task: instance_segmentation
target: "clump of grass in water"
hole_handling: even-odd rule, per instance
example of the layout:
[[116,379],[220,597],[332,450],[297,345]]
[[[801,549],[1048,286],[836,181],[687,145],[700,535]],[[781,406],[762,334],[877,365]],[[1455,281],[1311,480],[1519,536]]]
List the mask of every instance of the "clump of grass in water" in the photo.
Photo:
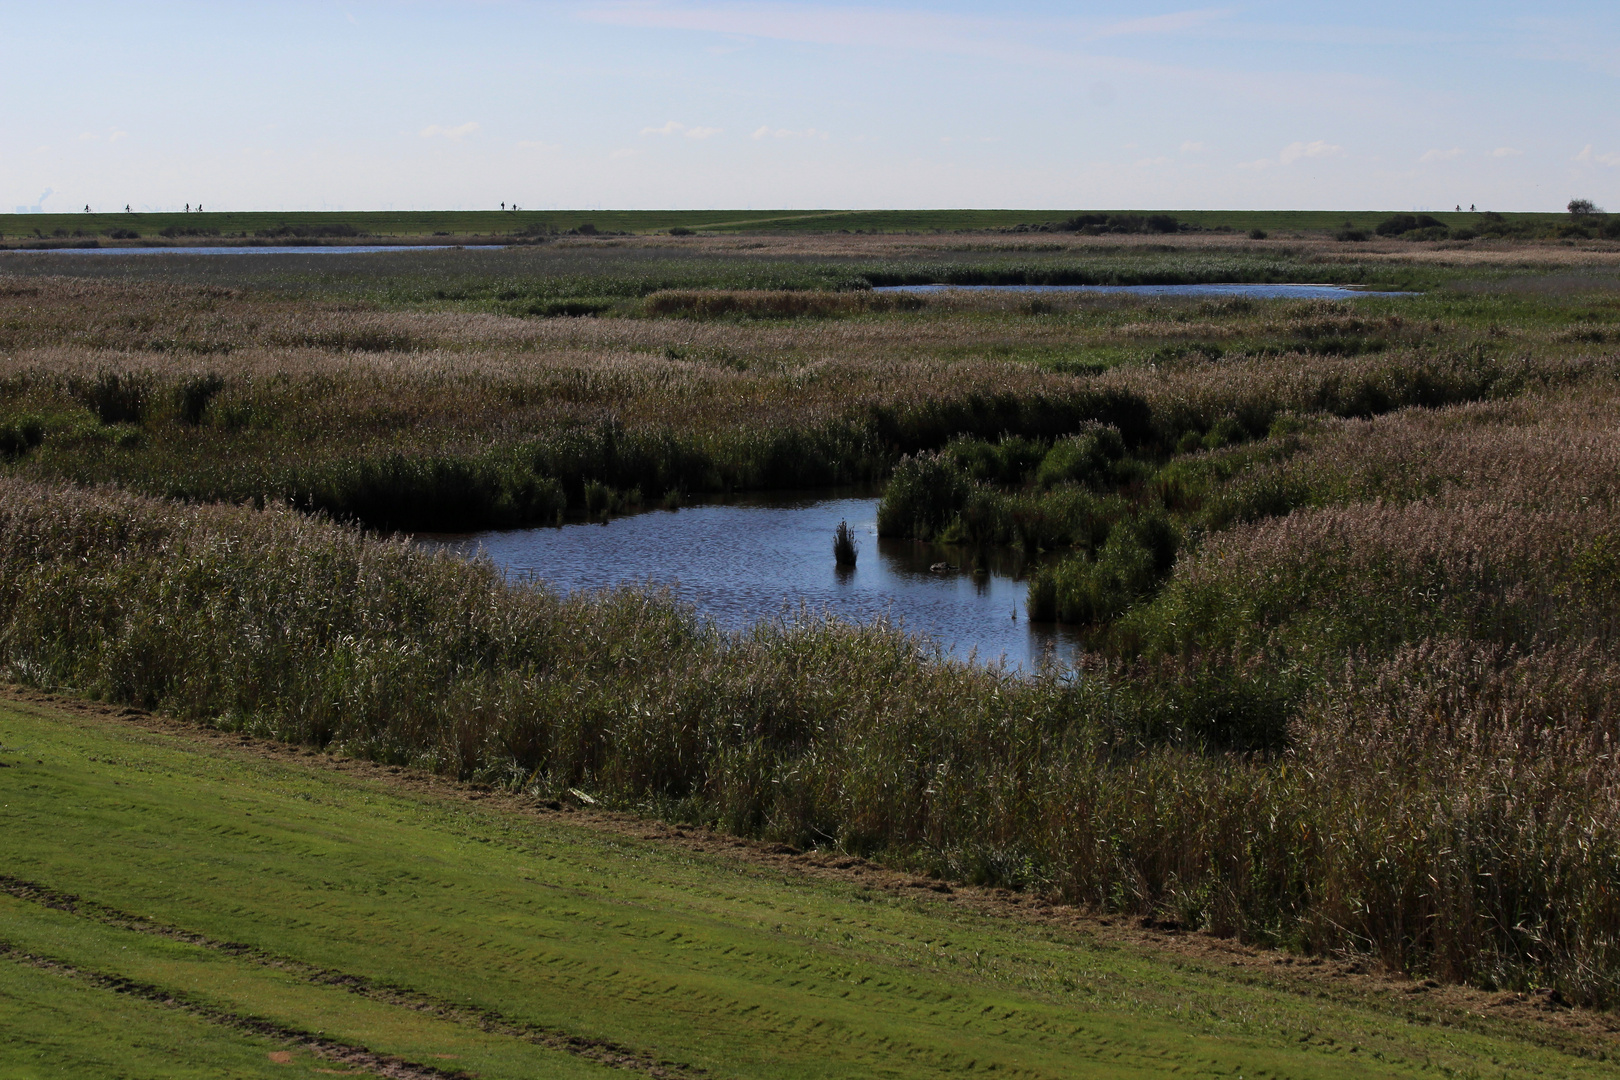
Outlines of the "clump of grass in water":
[[841,520],[834,534],[833,551],[837,566],[851,568],[856,567],[859,547],[854,531],[848,525],[847,521]]

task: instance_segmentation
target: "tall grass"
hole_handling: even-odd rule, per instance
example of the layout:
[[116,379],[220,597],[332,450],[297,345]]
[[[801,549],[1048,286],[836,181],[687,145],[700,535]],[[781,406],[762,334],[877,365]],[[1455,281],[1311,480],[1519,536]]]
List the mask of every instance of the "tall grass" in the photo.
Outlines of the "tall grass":
[[836,565],[842,568],[853,568],[857,564],[859,544],[852,529],[848,525],[847,521],[841,520],[835,532],[832,545]]
[[[117,493],[51,489],[0,481],[0,659],[8,679],[159,708],[218,724],[547,794],[578,785],[615,804],[800,844],[832,844],[975,880],[1046,887],[1072,900],[1306,949],[1368,951],[1405,970],[1507,987],[1554,986],[1583,1001],[1613,999],[1620,923],[1610,887],[1620,854],[1613,773],[1602,764],[1616,734],[1607,688],[1617,664],[1603,645],[1553,644],[1531,650],[1443,637],[1343,668],[1305,689],[1268,673],[1260,657],[1206,663],[1170,658],[1091,670],[1084,680],[1030,679],[954,664],[882,624],[859,627],[811,617],[726,636],[664,598],[625,591],[570,598],[504,583],[492,567],[425,553],[282,510],[180,506]],[[1289,725],[1285,745],[1234,753],[1231,718],[1269,710]]]

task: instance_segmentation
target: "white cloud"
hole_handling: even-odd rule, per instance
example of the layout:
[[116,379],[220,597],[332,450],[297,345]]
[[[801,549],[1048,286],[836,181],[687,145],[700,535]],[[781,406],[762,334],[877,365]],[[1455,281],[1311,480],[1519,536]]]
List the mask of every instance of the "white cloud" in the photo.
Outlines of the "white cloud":
[[1321,139],[1310,143],[1296,142],[1284,148],[1279,155],[1279,163],[1285,165],[1301,159],[1335,157],[1342,156],[1344,152],[1341,146],[1329,144]]
[[84,132],[77,137],[81,141],[89,141],[96,140],[98,137],[94,132]]
[[1204,142],[1187,141],[1182,143],[1180,149],[1183,154],[1201,153],[1208,148]]
[[1449,149],[1432,149],[1424,153],[1419,159],[1423,162],[1433,162],[1453,160],[1464,155],[1465,151],[1459,147]]
[[1343,147],[1318,140],[1310,143],[1294,142],[1283,148],[1276,158],[1265,158],[1250,162],[1240,163],[1237,167],[1243,169],[1263,169],[1275,166],[1286,166],[1305,159],[1317,159],[1337,157],[1344,155]]
[[443,137],[455,142],[459,142],[465,137],[478,131],[482,127],[479,123],[470,121],[453,128],[448,128],[435,124],[418,131],[418,135],[423,138]]
[[667,136],[682,135],[688,138],[701,139],[706,139],[722,133],[723,129],[712,127],[690,127],[677,121],[669,120],[663,125],[656,127],[644,127],[639,133],[644,136],[649,135]]
[[1502,158],[1522,156],[1524,152],[1512,147],[1503,146],[1493,150],[1491,156],[1497,158]]
[[761,126],[751,133],[751,138],[757,140],[769,138],[784,139],[792,139],[797,138],[826,140],[830,135],[825,131],[813,128],[808,128],[800,130],[781,128],[771,128],[767,126]]
[[1593,144],[1587,144],[1580,153],[1575,156],[1574,161],[1587,164],[1598,163],[1610,166],[1620,166],[1620,153],[1613,152],[1601,155],[1594,154]]
[[116,142],[128,137],[128,131],[117,130],[110,133],[108,137],[108,142]]

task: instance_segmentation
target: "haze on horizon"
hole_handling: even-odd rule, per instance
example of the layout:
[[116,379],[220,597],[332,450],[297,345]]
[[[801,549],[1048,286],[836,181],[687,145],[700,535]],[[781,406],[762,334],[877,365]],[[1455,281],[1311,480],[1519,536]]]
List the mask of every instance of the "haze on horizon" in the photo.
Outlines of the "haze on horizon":
[[1320,208],[1557,210],[1575,196],[1620,210],[1620,7],[1596,3],[1366,3],[942,3],[721,0],[301,0],[273,4],[65,2],[6,6],[0,24],[10,48],[0,76],[0,213],[16,208],[177,210],[186,203],[218,210],[557,208]]

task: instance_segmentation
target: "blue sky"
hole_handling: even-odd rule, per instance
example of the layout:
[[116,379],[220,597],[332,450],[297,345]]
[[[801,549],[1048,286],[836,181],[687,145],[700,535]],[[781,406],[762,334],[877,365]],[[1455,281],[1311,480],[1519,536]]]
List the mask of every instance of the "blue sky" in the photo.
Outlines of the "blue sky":
[[1556,210],[1577,196],[1620,210],[1620,4],[1611,3],[1011,3],[761,2],[754,0],[374,0],[260,3],[0,2],[7,59],[0,72],[0,207],[93,208],[323,209],[542,208],[895,207],[1444,209]]

